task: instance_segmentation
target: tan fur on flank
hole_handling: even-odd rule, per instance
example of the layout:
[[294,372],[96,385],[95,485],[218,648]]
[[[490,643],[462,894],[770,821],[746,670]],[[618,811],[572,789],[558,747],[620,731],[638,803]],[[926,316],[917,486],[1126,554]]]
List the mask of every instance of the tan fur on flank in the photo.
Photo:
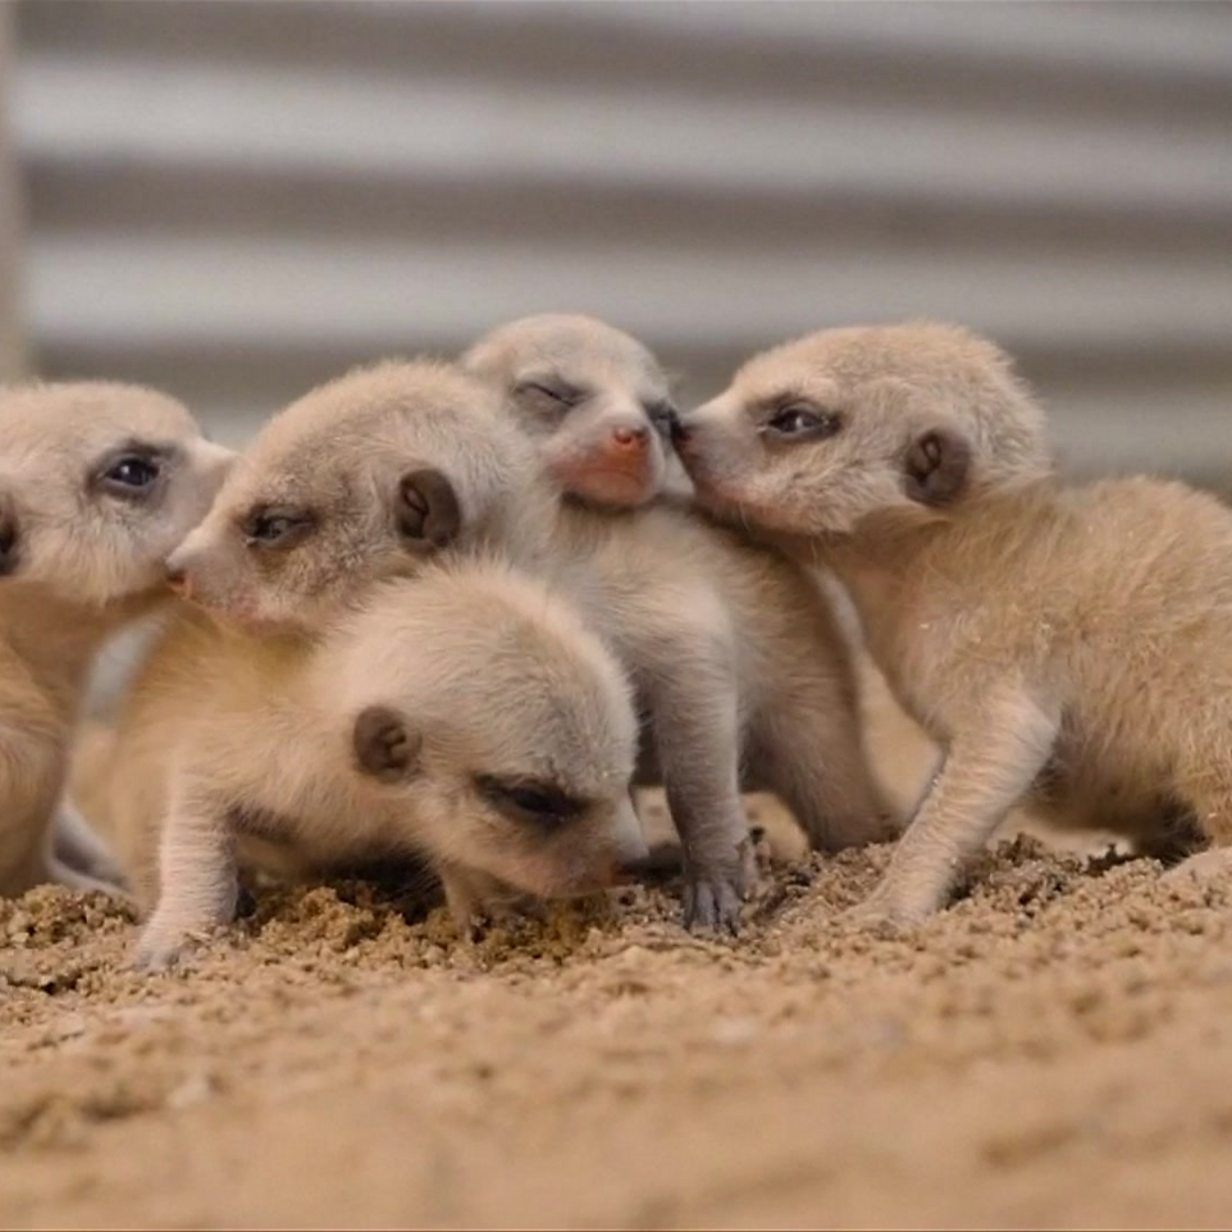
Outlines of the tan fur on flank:
[[163,560],[207,510],[232,455],[204,440],[189,412],[171,398],[137,386],[85,382],[26,386],[0,391],[0,732],[0,892],[16,893],[49,878],[87,886],[92,879],[76,875],[73,868],[99,872],[100,851],[77,819],[64,812],[56,839],[71,868],[48,851],[48,825],[60,801],[68,746],[94,655],[110,633],[169,595],[163,583]]
[[903,705],[946,750],[946,758],[864,916],[911,924],[941,906],[960,862],[981,846],[1008,809],[1025,799],[1058,821],[1113,830],[1165,851],[1197,831],[1223,848],[1232,841],[1232,512],[1215,499],[1175,483],[1135,477],[1067,487],[1051,476],[1043,413],[1013,374],[1008,358],[990,343],[955,327],[922,324],[827,331],[761,355],[742,368],[727,391],[686,418],[683,457],[706,504],[772,532],[834,568],[855,599],[871,652]]
[[[140,940],[141,963],[158,968],[175,960],[189,941],[232,918],[236,901],[236,844],[245,837],[269,841],[318,867],[370,856],[426,855],[443,876],[452,906],[462,915],[482,910],[495,887],[549,898],[592,892],[646,853],[628,792],[637,741],[629,687],[612,657],[559,595],[502,564],[478,561],[426,567],[415,579],[397,579],[369,589],[367,602],[315,642],[293,636],[254,640],[185,608],[143,671],[123,713],[112,755],[110,806],[123,813],[115,829],[146,840],[133,882],[145,911],[153,905],[157,845],[157,904]],[[578,808],[562,816],[524,813],[496,792],[499,785],[564,793]]]
[[[670,451],[668,426],[650,414],[667,415],[667,381],[650,352],[629,336],[589,317],[548,316],[527,319],[499,329],[473,347],[465,361],[504,393],[509,414],[536,444],[545,465],[565,492],[552,549],[559,575],[630,671],[649,725],[643,780],[661,776],[686,859],[686,923],[733,928],[748,879],[748,829],[740,794],[741,785],[769,788],[793,811],[815,846],[831,850],[888,835],[886,809],[870,778],[861,740],[852,670],[830,608],[812,577],[790,560],[669,503],[649,503],[662,492]],[[612,461],[611,432],[641,431],[638,466],[620,448]]]

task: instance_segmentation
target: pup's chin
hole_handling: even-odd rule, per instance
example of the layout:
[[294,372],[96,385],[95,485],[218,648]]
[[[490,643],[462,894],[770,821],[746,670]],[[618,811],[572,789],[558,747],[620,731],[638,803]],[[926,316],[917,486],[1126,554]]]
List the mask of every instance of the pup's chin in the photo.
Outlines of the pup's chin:
[[716,520],[742,529],[761,542],[775,545],[793,554],[797,551],[811,552],[810,543],[819,536],[847,533],[849,526],[837,527],[804,525],[788,511],[773,505],[764,504],[732,486],[713,483],[703,478],[694,478],[696,505]]
[[224,631],[257,638],[272,638],[296,635],[308,631],[302,622],[267,612],[254,605],[237,603],[213,603],[194,598],[188,601],[203,611]]
[[766,510],[736,486],[715,481],[702,474],[690,474],[694,485],[695,502],[704,510],[720,520],[738,524],[748,528],[772,528],[773,510]]
[[658,485],[649,468],[611,468],[591,468],[584,472],[559,477],[572,493],[588,503],[610,507],[637,507],[648,503],[657,495]]

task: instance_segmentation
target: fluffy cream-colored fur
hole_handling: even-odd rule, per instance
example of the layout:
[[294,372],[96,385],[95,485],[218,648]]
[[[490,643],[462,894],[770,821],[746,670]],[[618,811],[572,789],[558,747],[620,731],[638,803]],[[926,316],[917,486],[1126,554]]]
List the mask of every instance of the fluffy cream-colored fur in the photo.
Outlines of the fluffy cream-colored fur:
[[925,324],[827,331],[766,353],[742,368],[727,391],[686,418],[682,454],[704,502],[829,565],[851,591],[872,653],[902,704],[946,750],[945,761],[864,915],[910,923],[939,908],[960,862],[981,844],[1008,809],[1026,798],[1054,819],[1129,834],[1161,849],[1184,843],[1191,830],[1225,846],[1232,836],[1232,512],[1217,500],[1175,483],[1135,477],[1067,487],[1052,475],[1044,415],[993,344],[955,327]]
[[207,509],[230,459],[229,452],[204,440],[189,412],[171,398],[140,387],[95,382],[33,385],[0,391],[0,892],[16,893],[49,878],[80,885],[92,884],[81,869],[100,871],[101,852],[73,816],[64,811],[57,840],[70,865],[57,858],[49,846],[49,825],[59,806],[68,747],[94,656],[109,633],[169,596],[163,583],[163,560]]
[[[638,687],[640,704],[649,721],[646,779],[662,778],[686,859],[686,922],[733,928],[749,875],[747,825],[740,785],[770,788],[794,812],[816,847],[835,849],[890,833],[885,807],[873,785],[862,746],[852,668],[828,602],[811,576],[780,553],[752,544],[672,501],[661,501],[671,458],[667,380],[647,348],[621,332],[588,317],[533,317],[498,329],[471,349],[466,362],[503,392],[510,420],[521,425],[565,494],[552,547],[558,569],[594,624],[616,648]],[[637,431],[637,450],[613,435]]]

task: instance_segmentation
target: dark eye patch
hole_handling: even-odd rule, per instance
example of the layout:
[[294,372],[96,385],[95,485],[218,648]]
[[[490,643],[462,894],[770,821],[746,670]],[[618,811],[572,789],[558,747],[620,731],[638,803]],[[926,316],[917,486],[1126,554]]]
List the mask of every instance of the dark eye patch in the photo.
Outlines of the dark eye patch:
[[643,403],[643,409],[657,431],[666,439],[670,439],[677,430],[678,426],[678,410],[669,400],[648,401]]
[[475,784],[481,796],[496,809],[514,820],[532,822],[546,829],[554,829],[581,815],[588,806],[588,802],[568,793],[555,784],[547,781],[479,774],[475,776]]
[[135,502],[146,500],[158,490],[159,480],[167,468],[174,451],[173,447],[134,439],[110,450],[99,459],[91,470],[87,485],[91,491]]
[[836,435],[843,427],[843,416],[835,410],[819,406],[806,399],[792,398],[783,400],[767,408],[759,431],[764,439],[774,442],[791,443],[824,439]]
[[301,542],[310,535],[316,526],[316,516],[309,511],[300,508],[260,505],[253,508],[242,522],[241,530],[249,547],[255,548],[285,550]]

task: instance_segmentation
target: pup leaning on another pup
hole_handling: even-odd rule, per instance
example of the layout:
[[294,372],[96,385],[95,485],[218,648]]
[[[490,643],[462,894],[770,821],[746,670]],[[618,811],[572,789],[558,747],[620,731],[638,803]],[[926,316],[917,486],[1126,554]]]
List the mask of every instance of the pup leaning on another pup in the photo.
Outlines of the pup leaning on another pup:
[[669,439],[674,416],[665,375],[651,353],[632,337],[590,317],[549,315],[523,319],[498,328],[473,346],[462,362],[502,393],[508,418],[524,432],[560,493],[550,554],[592,626],[613,645],[635,685],[645,724],[641,782],[661,779],[685,855],[685,924],[735,930],[742,899],[749,888],[749,838],[741,787],[772,790],[792,812],[816,849],[834,851],[898,832],[874,784],[862,742],[852,665],[830,605],[811,577],[795,563],[668,500],[675,460]]
[[1194,827],[1217,846],[1180,867],[1196,872],[1227,868],[1232,852],[1232,509],[1178,483],[1134,477],[1066,487],[1053,478],[1043,416],[997,347],[957,327],[925,324],[828,330],[766,352],[741,367],[727,391],[683,419],[679,450],[703,506],[770,534],[785,547],[829,565],[853,594],[871,652],[903,705],[946,750],[945,761],[897,849],[883,882],[856,915],[869,922],[915,923],[942,907],[960,861],[982,846],[1009,808],[1026,799],[1054,818],[1119,831],[1152,844]]
[[552,502],[540,492],[534,452],[483,385],[445,364],[388,364],[351,374],[310,393],[270,422],[235,466],[209,514],[168,561],[175,585],[210,612],[184,603],[138,674],[118,720],[110,764],[111,828],[123,838],[138,904],[150,914],[138,953],[144,966],[168,966],[200,935],[232,918],[236,903],[235,849],[242,839],[274,840],[316,865],[376,857],[421,856],[439,872],[460,923],[512,890],[553,897],[597,888],[646,854],[629,795],[637,728],[623,675],[602,644],[584,629],[565,598],[515,572],[539,561]]

